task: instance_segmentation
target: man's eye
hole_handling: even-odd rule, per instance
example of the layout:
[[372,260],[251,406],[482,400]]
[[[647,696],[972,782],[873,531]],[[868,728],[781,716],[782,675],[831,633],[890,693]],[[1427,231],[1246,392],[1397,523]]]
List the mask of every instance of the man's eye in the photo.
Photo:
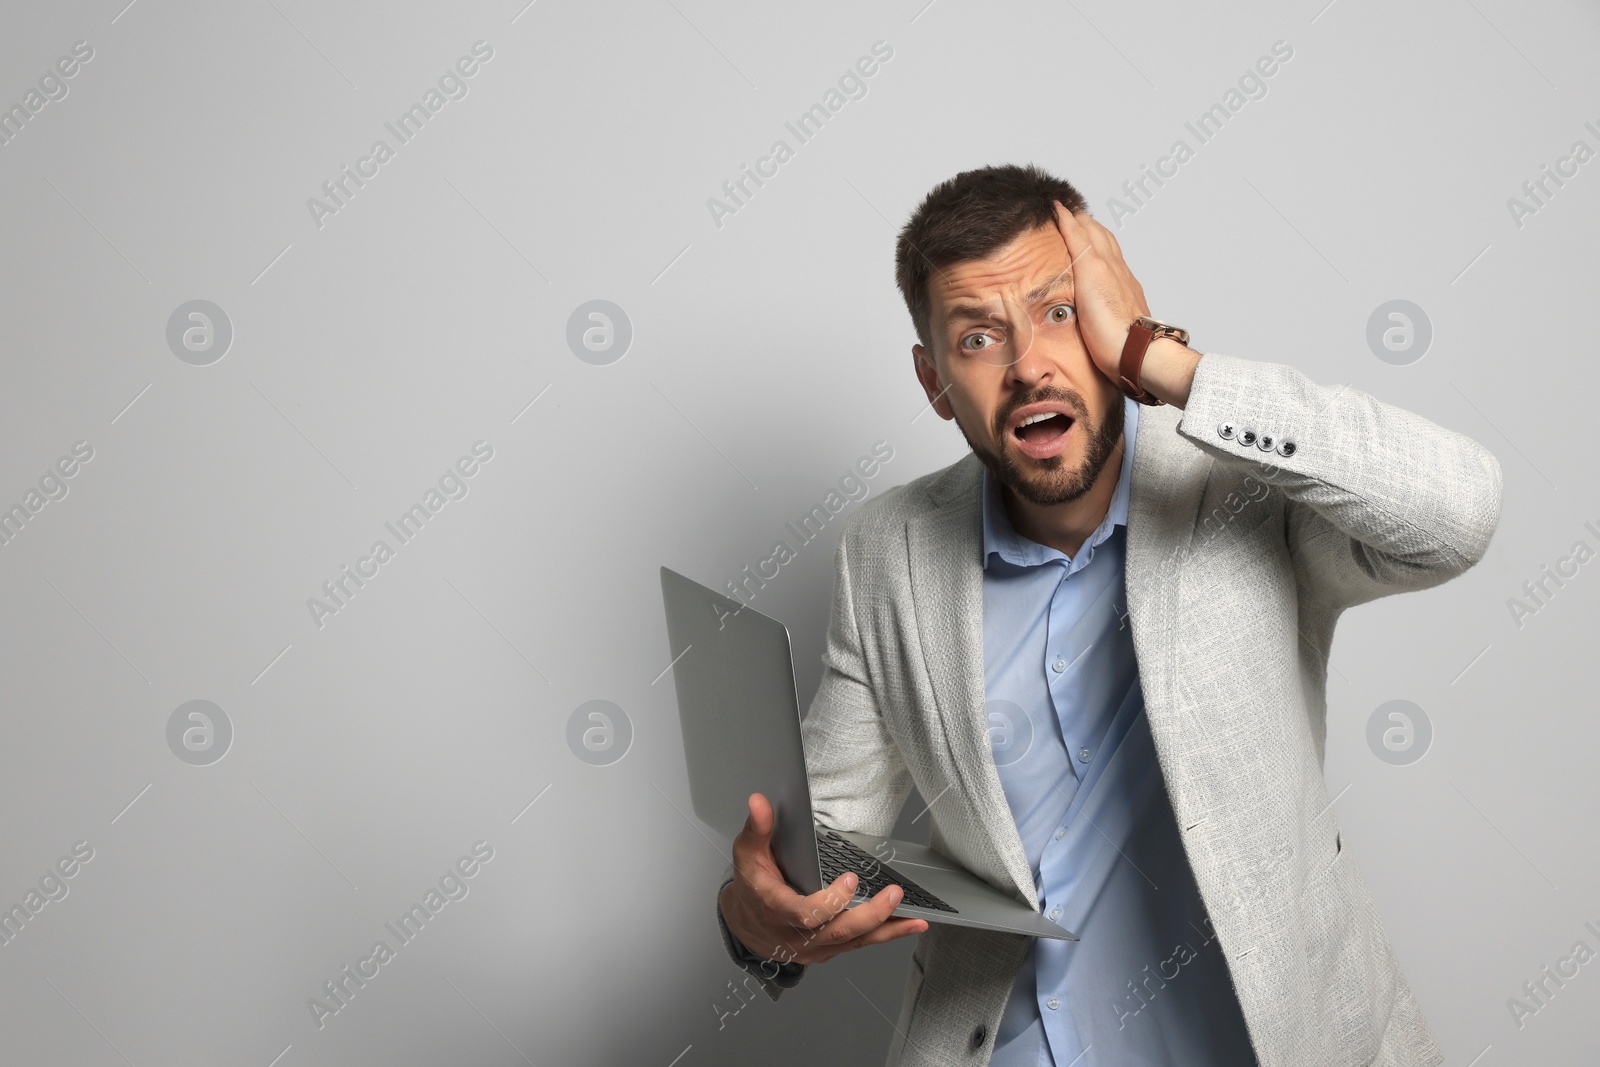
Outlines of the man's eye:
[[1072,305],[1068,304],[1058,304],[1051,308],[1047,314],[1050,321],[1057,323],[1068,321],[1072,316],[1074,312]]
[[969,351],[979,351],[991,346],[997,341],[986,333],[972,334],[962,340],[961,347]]

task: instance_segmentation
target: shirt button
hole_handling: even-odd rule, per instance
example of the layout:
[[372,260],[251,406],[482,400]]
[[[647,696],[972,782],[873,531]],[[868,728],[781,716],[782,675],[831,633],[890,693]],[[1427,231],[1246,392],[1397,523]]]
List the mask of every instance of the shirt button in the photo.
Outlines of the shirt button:
[[1090,761],[1091,757],[1091,751],[1087,748],[1081,748],[1078,753],[1078,757],[1080,761],[1086,763]]
[[1060,1005],[1060,997],[1052,995],[1047,999],[1046,1004],[1050,1011],[1054,1011],[1059,1009]]
[[1062,672],[1067,668],[1067,663],[1063,659],[1057,658],[1051,665],[1053,670],[1058,673]]
[[1058,906],[1053,908],[1049,914],[1049,917],[1053,920],[1059,919],[1062,913],[1062,908]]
[[1065,828],[1058,828],[1054,835],[1055,840],[1060,840],[1064,835],[1066,831]]

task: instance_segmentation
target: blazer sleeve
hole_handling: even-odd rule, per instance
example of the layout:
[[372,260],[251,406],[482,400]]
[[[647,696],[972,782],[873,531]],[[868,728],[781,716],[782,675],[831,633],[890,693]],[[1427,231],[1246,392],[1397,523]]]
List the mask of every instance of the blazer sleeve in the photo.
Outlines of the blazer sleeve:
[[822,660],[824,669],[821,682],[801,726],[813,810],[817,820],[833,828],[887,836],[892,830],[911,787],[911,778],[902,755],[883,719],[872,682],[857,611],[855,567],[859,558],[890,550],[889,539],[862,522],[872,514],[867,508],[853,514],[845,524],[836,551],[831,613]]
[[[1318,385],[1293,367],[1206,352],[1197,364],[1188,400],[1177,430],[1220,462],[1247,466],[1286,496],[1286,539],[1304,583],[1334,611],[1393,593],[1430,587],[1462,573],[1483,557],[1499,520],[1503,476],[1495,455],[1470,439],[1350,388]],[[1271,435],[1273,448],[1263,449],[1260,435]],[[1244,444],[1245,430],[1253,430],[1258,440]]]

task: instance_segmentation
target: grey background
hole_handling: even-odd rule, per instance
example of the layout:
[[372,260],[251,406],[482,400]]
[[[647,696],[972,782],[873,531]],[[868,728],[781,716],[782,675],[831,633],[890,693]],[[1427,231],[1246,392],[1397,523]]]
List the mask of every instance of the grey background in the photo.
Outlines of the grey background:
[[[1290,363],[1322,382],[1346,382],[1484,441],[1505,466],[1505,515],[1487,559],[1460,581],[1348,614],[1333,650],[1326,774],[1348,842],[1451,1064],[1579,1064],[1599,1050],[1600,962],[1588,963],[1519,1028],[1506,1002],[1600,924],[1594,671],[1600,563],[1588,563],[1519,628],[1507,601],[1600,526],[1591,425],[1600,161],[1590,161],[1519,227],[1506,201],[1600,123],[1600,13],[1579,2],[1121,4],[817,3],[779,7],[706,0],[420,4],[10,3],[0,41],[0,105],[10,107],[79,39],[95,54],[0,152],[0,506],[11,507],[79,440],[95,454],[0,552],[0,906],[11,907],[79,840],[95,853],[0,953],[0,1060],[22,1064],[876,1064],[891,1035],[909,943],[819,967],[781,1003],[736,1000],[711,911],[725,844],[690,820],[656,574],[663,562],[719,587],[772,545],[879,438],[895,448],[873,494],[962,456],[958,431],[927,414],[909,368],[910,324],[891,281],[893,233],[931,185],[972,165],[1035,161],[1074,181],[1109,224],[1112,198],[1280,39],[1294,57],[1116,233],[1158,316],[1190,327],[1200,349]],[[453,900],[320,1030],[306,1004],[479,840],[495,851]],[[494,458],[320,630],[306,605],[479,440]],[[316,226],[306,204],[480,39],[494,56],[336,215]],[[815,691],[837,521],[754,601],[793,630],[802,700]],[[196,298],[224,308],[234,335],[223,359],[194,367],[167,348],[168,316]],[[568,315],[597,298],[625,309],[633,338],[623,359],[595,366],[566,347]],[[1396,366],[1367,347],[1368,316],[1395,298],[1424,308],[1434,337],[1422,360]],[[1368,716],[1400,698],[1425,709],[1434,733],[1425,758],[1399,766],[1368,748]],[[180,760],[166,739],[175,708],[212,700],[232,723],[231,749],[207,766]],[[633,733],[623,758],[598,766],[568,748],[568,718],[592,699],[623,708]],[[806,145],[784,130],[880,39],[894,55]],[[795,155],[719,228],[706,200],[782,137]]]

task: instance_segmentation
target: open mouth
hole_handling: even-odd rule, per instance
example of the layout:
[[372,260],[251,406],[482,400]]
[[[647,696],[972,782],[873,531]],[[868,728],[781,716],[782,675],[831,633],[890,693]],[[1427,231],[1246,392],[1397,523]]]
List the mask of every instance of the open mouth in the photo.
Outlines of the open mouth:
[[1040,411],[1020,419],[1012,429],[1011,434],[1026,455],[1036,459],[1042,459],[1058,454],[1065,446],[1075,421],[1069,414],[1057,411]]

